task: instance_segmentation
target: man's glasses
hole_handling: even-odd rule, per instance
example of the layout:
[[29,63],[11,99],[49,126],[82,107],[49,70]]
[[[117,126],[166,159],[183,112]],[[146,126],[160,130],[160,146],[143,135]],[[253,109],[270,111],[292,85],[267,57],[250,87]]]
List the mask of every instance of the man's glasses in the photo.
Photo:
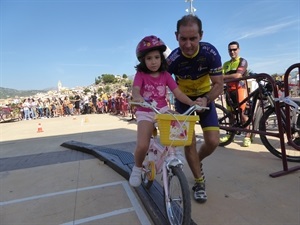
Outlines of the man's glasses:
[[237,48],[233,49],[228,49],[229,52],[236,51],[237,51]]

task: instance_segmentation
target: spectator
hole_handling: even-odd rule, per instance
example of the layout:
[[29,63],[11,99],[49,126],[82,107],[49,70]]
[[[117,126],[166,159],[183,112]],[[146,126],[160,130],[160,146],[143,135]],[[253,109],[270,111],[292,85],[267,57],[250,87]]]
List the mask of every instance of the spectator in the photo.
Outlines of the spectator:
[[30,107],[29,105],[29,110],[30,116],[32,119],[36,119],[36,111],[37,113],[36,107],[37,105],[33,98],[30,98],[29,101]]
[[27,98],[25,98],[22,105],[24,116],[24,120],[31,120],[30,113],[29,109],[30,107],[29,99]]
[[91,97],[92,101],[93,111],[95,113],[97,113],[98,106],[97,103],[97,95],[95,91],[94,93]]
[[[241,78],[247,75],[247,67],[248,65],[247,60],[239,56],[240,48],[238,42],[234,41],[228,44],[228,49],[229,55],[231,59],[223,64],[223,68],[224,80],[227,80]],[[235,104],[237,104],[243,100],[248,96],[247,86],[244,80],[234,82],[227,82],[226,85],[228,89],[229,93],[230,100]],[[247,133],[243,141],[243,146],[248,148],[251,144],[251,133]],[[246,122],[249,116],[245,115],[246,103],[240,106],[241,111],[242,122]],[[221,138],[220,137],[220,142],[226,142],[231,136],[227,135]],[[227,97],[226,101],[228,110],[232,110],[229,104],[229,100]],[[249,126],[245,128],[249,128]]]
[[78,93],[75,95],[75,110],[74,114],[76,115],[80,115],[80,101],[81,99]]

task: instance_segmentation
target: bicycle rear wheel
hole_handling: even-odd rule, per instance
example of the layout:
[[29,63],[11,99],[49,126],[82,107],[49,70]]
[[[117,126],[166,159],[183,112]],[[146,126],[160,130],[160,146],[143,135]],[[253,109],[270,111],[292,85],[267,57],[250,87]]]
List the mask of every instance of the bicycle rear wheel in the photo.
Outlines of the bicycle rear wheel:
[[[284,133],[284,140],[286,153],[287,161],[294,162],[300,162],[300,150],[295,149],[294,147],[288,144],[288,141],[286,135],[286,129],[285,127],[280,129],[278,126],[277,117],[274,108],[269,108],[264,114],[261,118],[259,124],[259,130],[262,131],[273,133],[278,133],[278,129],[279,130]],[[265,147],[269,150],[268,151],[278,158],[282,158],[282,154],[280,140],[278,137],[268,136],[261,134],[260,133],[260,138]],[[292,128],[291,130],[293,142],[299,146],[300,146],[300,139],[299,132]],[[285,112],[285,106],[281,106],[281,110],[284,110],[283,113]],[[283,124],[285,124],[284,121]],[[298,114],[297,117],[299,116]]]
[[[234,140],[235,132],[230,132],[226,130],[226,128],[227,127],[233,127],[234,123],[234,119],[231,112],[221,105],[219,104],[215,104],[215,105],[217,112],[218,120],[220,128],[220,135],[221,139],[225,137],[227,137],[225,141],[220,141],[219,146],[224,146],[228,145]],[[224,127],[225,127],[225,128],[221,128]]]
[[170,225],[190,225],[191,221],[191,204],[190,193],[188,183],[184,173],[180,167],[172,167],[171,172],[168,176],[168,190],[169,196],[164,196],[165,202],[165,207],[168,218]]

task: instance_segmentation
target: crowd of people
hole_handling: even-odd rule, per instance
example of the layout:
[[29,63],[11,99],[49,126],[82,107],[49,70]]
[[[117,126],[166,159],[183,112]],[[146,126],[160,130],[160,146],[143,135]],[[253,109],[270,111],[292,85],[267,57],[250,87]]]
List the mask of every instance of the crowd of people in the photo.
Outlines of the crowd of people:
[[128,101],[129,102],[131,95],[123,92],[118,91],[112,94],[101,92],[100,94],[94,93],[91,95],[78,93],[74,95],[70,96],[58,97],[36,98],[32,97],[24,99],[16,105],[19,113],[19,118],[23,120],[50,118],[79,115],[84,114],[102,114],[107,113],[115,115],[120,115],[124,117],[128,117],[131,112]]

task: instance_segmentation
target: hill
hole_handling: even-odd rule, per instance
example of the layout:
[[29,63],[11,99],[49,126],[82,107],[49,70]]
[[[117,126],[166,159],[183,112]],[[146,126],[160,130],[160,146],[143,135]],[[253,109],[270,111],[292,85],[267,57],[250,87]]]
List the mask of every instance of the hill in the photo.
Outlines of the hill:
[[17,96],[20,97],[32,96],[38,93],[45,93],[49,91],[47,90],[19,90],[7,88],[0,87],[0,99],[2,99],[13,98]]

